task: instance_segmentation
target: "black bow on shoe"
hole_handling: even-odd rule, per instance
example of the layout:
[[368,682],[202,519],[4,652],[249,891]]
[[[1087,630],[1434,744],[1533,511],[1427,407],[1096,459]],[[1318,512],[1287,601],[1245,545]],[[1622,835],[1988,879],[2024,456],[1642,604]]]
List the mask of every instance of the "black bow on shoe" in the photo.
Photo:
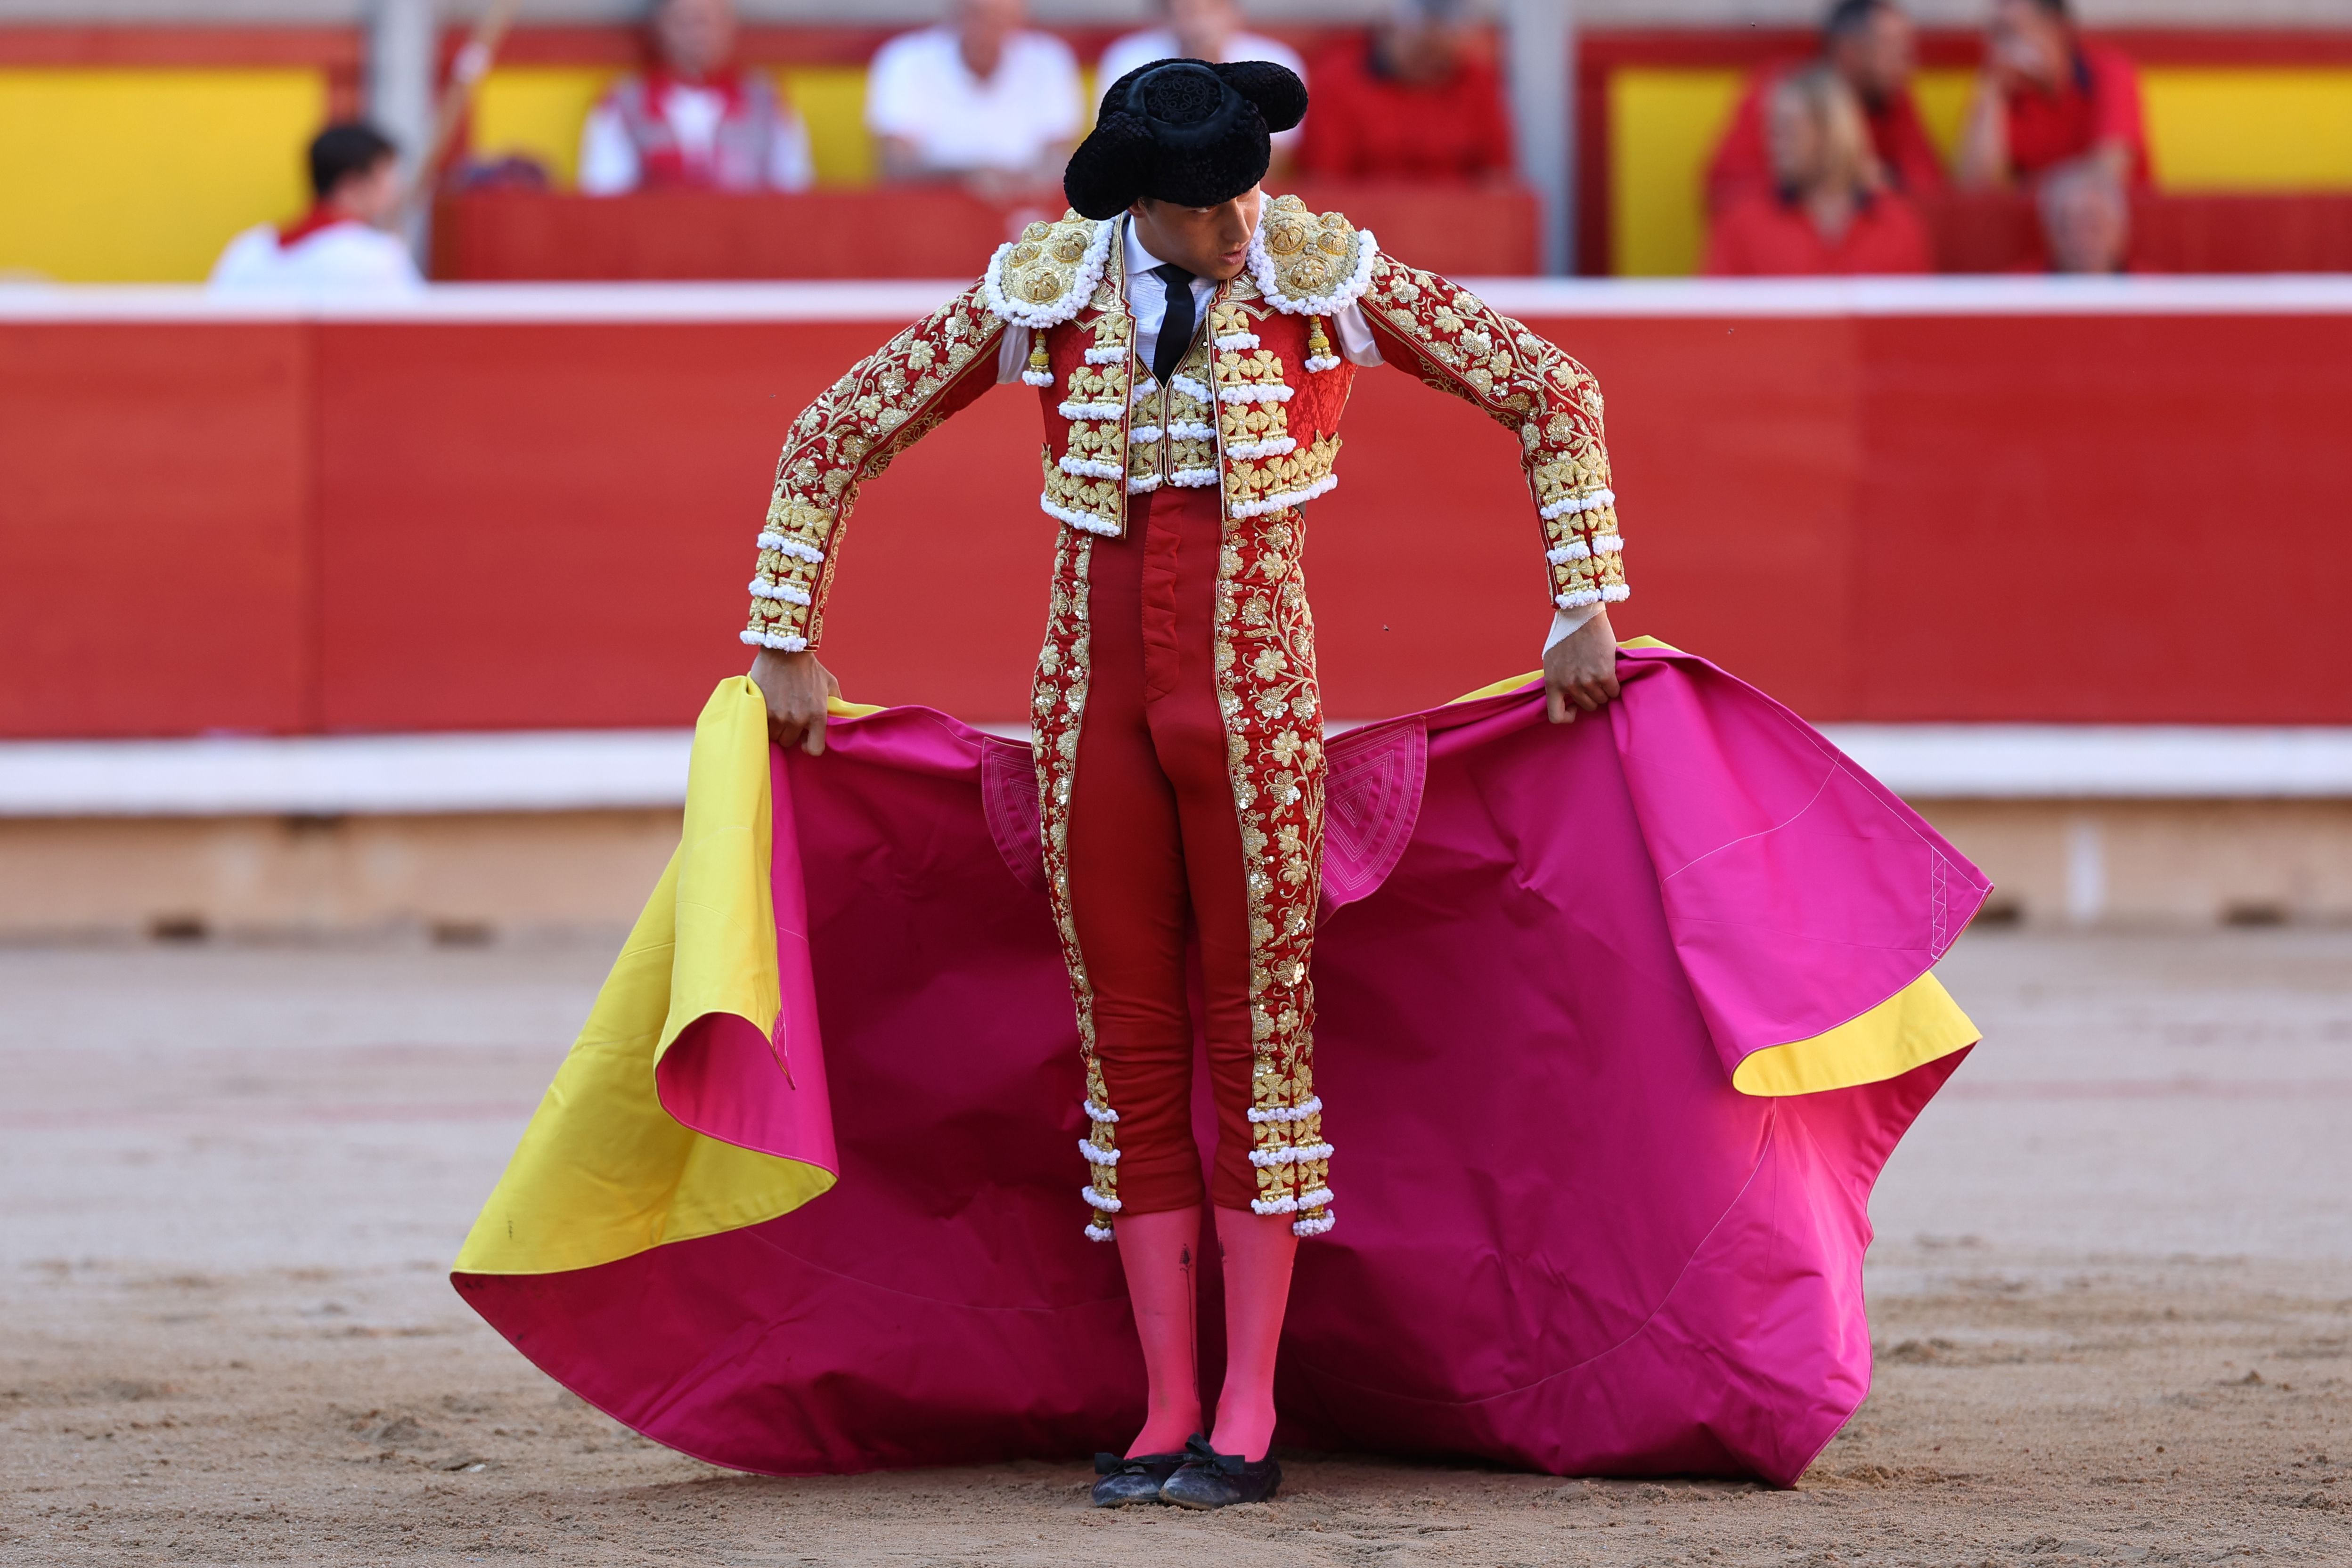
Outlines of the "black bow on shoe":
[[1196,1434],[1187,1438],[1185,1456],[1187,1461],[1211,1467],[1222,1475],[1234,1476],[1241,1474],[1247,1463],[1243,1456],[1223,1454],[1215,1451],[1205,1437]]

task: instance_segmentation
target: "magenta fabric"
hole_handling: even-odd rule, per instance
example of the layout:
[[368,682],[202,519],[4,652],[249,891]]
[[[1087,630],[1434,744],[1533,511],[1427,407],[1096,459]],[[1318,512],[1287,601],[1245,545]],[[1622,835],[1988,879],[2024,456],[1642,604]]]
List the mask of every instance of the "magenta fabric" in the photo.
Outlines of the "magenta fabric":
[[[1883,1001],[1927,970],[1972,915],[1988,884],[1927,826],[1784,708],[1696,657],[1629,650],[1623,698],[1601,719],[1552,727],[1530,691],[1395,719],[1334,742],[1330,894],[1316,957],[1318,1066],[1339,1226],[1301,1245],[1277,1384],[1281,1445],[1485,1458],[1550,1473],[1697,1474],[1792,1482],[1867,1393],[1871,1359],[1861,1284],[1869,1190],[1889,1151],[1961,1056],[1873,1085],[1782,1100],[1737,1092],[1729,1071],[1750,1051],[1817,1033]],[[1124,1445],[1140,1421],[1145,1385],[1115,1249],[1086,1241],[1076,1030],[1035,862],[1035,801],[1024,749],[918,707],[835,724],[825,758],[779,757],[778,867],[797,844],[814,1019],[787,1048],[796,1079],[828,1078],[839,1186],[792,1215],[566,1275],[458,1277],[464,1297],[551,1376],[640,1432],[716,1464],[784,1474],[1083,1454]],[[725,1124],[724,1084],[772,1098],[772,1059],[705,1051],[695,1086],[664,1101]],[[781,1121],[772,1150],[810,1158],[814,1130]],[[1218,1305],[1204,1300],[1204,1381],[1214,1389]]]

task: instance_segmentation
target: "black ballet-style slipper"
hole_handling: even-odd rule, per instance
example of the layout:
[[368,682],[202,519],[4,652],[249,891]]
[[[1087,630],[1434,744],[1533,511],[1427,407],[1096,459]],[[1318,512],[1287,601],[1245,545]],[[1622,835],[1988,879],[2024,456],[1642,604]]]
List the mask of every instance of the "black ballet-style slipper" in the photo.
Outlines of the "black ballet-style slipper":
[[1272,1458],[1248,1462],[1237,1455],[1217,1454],[1204,1437],[1195,1436],[1188,1440],[1184,1464],[1163,1484],[1159,1495],[1163,1501],[1188,1508],[1205,1510],[1271,1500],[1278,1490],[1281,1479],[1280,1466]]
[[1094,1507],[1118,1507],[1135,1503],[1159,1501],[1162,1486],[1188,1458],[1187,1452],[1128,1457],[1098,1452],[1095,1457],[1095,1469],[1099,1478],[1092,1489],[1091,1500]]

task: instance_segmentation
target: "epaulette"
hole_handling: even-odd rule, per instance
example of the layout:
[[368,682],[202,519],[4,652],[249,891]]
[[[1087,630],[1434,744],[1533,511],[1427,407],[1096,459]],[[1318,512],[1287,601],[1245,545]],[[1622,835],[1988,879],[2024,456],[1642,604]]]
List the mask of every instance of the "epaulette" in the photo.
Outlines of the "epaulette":
[[1009,323],[1042,329],[1068,320],[1087,305],[1103,274],[1116,222],[1087,220],[1073,210],[1057,222],[1030,224],[1017,240],[999,246],[983,274],[984,297],[989,309]]
[[1356,228],[1337,211],[1314,215],[1295,193],[1272,198],[1249,248],[1249,266],[1254,279],[1269,304],[1287,314],[1331,315],[1355,302],[1370,284],[1378,246],[1371,232]]

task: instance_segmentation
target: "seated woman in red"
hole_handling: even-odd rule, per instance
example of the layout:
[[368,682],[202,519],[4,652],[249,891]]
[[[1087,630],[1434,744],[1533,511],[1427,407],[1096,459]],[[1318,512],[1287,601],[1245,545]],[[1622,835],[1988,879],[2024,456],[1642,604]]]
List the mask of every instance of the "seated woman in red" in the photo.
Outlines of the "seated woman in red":
[[1724,213],[1712,228],[1702,269],[1706,276],[1737,277],[1925,273],[1934,269],[1926,225],[1904,197],[1884,188],[1863,116],[1852,89],[1833,68],[1819,64],[1790,75],[1773,87],[1766,110],[1767,143],[1779,189],[1752,195]]

